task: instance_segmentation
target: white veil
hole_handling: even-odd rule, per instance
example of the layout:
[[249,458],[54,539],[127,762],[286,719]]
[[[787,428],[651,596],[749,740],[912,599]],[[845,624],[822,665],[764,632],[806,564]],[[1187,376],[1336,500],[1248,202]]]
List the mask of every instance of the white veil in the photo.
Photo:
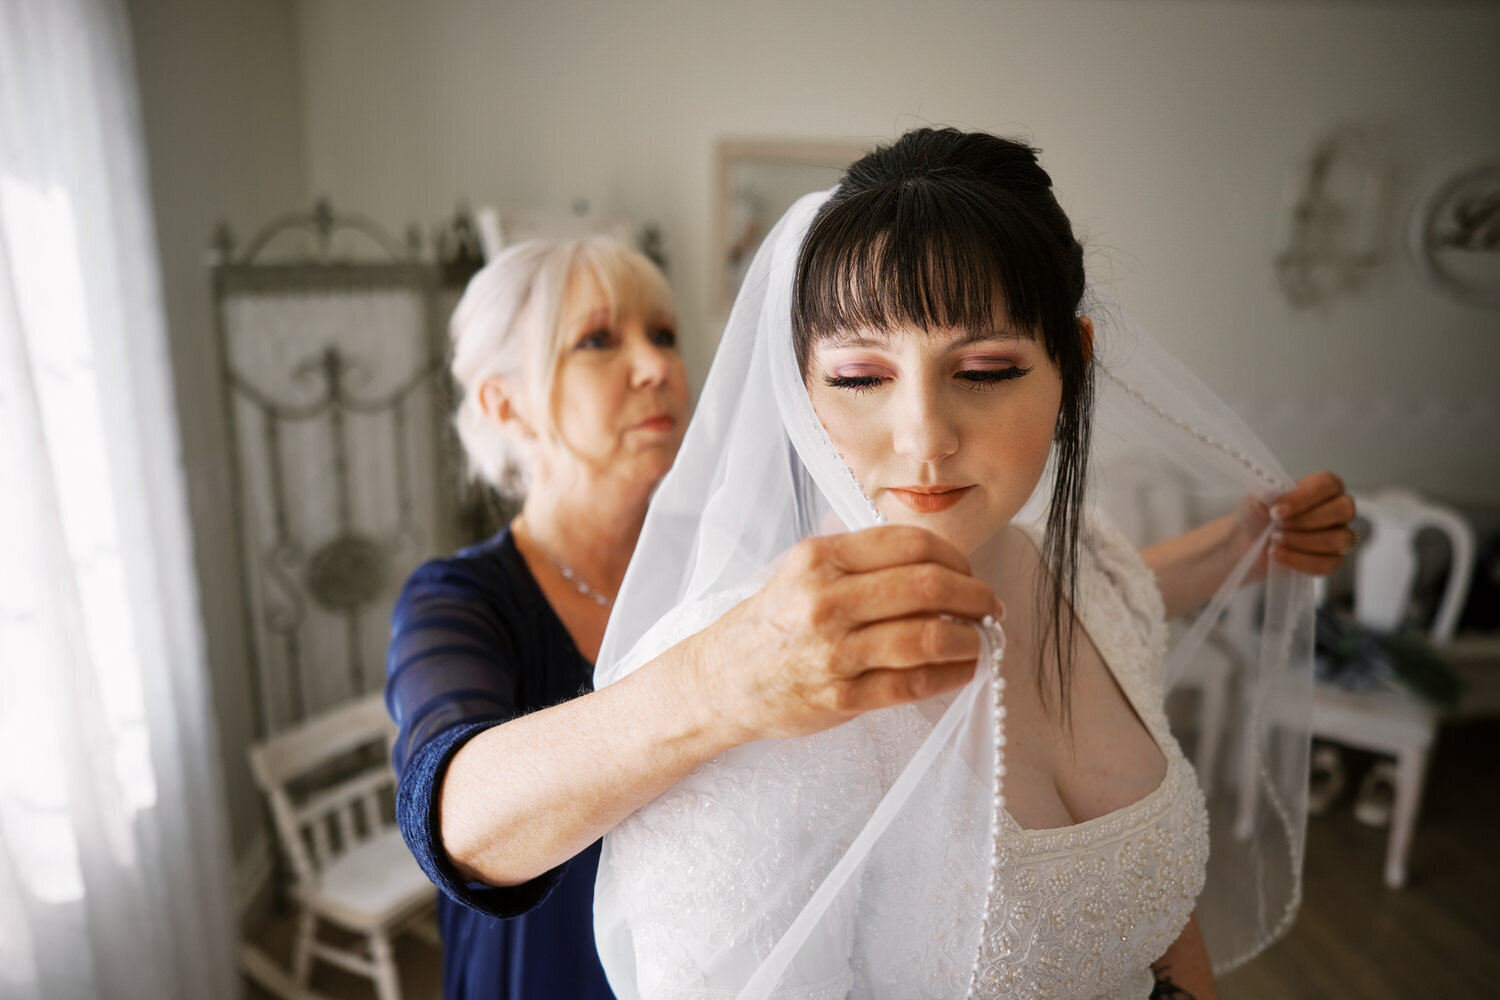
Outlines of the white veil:
[[[1003,713],[991,670],[982,668],[962,691],[930,702],[872,713],[811,737],[753,742],[714,759],[605,838],[595,900],[596,943],[612,986],[621,998],[673,996],[732,997],[967,996],[972,988],[1002,784],[994,766]],[[815,417],[793,353],[790,325],[793,272],[802,239],[827,193],[800,199],[769,234],[749,268],[676,463],[654,497],[596,662],[595,686],[611,684],[706,625],[761,586],[788,548],[809,535],[872,526],[879,518]],[[1214,746],[1184,725],[1183,747],[1219,758],[1208,800],[1212,838],[1207,884],[1197,910],[1215,966],[1220,972],[1250,958],[1288,927],[1299,901],[1305,813],[1311,622],[1310,581],[1274,565],[1265,584],[1240,588],[1253,552],[1194,623],[1173,633],[1166,668],[1192,688],[1213,682],[1235,699]],[[1140,515],[1140,498],[1166,492],[1183,511],[1203,517],[1232,510],[1247,491],[1270,500],[1292,484],[1265,447],[1208,389],[1094,294],[1092,298],[1098,373],[1090,506],[1124,511],[1116,520],[1143,545],[1182,527]],[[707,923],[685,938],[659,917],[664,912]],[[1020,518],[1046,511],[1046,476]],[[691,825],[671,822],[682,809],[698,811]],[[674,994],[667,984],[684,982],[697,988]]]

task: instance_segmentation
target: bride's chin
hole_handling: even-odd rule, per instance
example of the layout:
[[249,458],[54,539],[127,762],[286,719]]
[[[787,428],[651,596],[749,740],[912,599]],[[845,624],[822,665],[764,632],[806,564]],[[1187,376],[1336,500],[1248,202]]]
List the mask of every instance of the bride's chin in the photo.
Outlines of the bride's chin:
[[883,511],[888,523],[916,526],[930,531],[952,544],[967,557],[979,549],[1006,526],[1002,524],[991,527],[974,523],[974,517],[953,517],[951,512],[925,514],[900,509]]

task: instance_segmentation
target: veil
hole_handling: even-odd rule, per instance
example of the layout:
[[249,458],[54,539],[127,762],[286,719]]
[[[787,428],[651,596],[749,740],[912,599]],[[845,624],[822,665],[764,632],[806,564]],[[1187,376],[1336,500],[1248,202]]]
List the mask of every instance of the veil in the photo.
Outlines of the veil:
[[[960,691],[919,704],[875,711],[813,736],[752,742],[714,758],[606,836],[596,885],[595,942],[614,991],[621,997],[830,997],[974,995],[977,958],[997,856],[994,832],[1004,805],[1004,698],[995,664],[1003,654],[1003,634],[984,626],[981,667]],[[771,231],[750,265],[676,463],[653,499],[596,661],[595,687],[613,683],[711,622],[763,585],[787,549],[811,535],[870,527],[880,519],[814,414],[794,356],[790,330],[793,273],[799,246],[827,192],[800,199]],[[1199,771],[1208,804],[1211,845],[1206,883],[1195,910],[1217,972],[1248,960],[1288,928],[1299,902],[1304,835],[1311,670],[1310,580],[1273,564],[1263,584],[1240,586],[1268,541],[1268,528],[1203,610],[1170,632],[1160,680],[1179,740]],[[1093,289],[1086,304],[1095,323],[1096,403],[1088,517],[1114,522],[1137,548],[1234,509],[1247,492],[1269,502],[1292,484],[1265,446],[1218,398]],[[1051,486],[1046,474],[1016,521],[1041,524]]]

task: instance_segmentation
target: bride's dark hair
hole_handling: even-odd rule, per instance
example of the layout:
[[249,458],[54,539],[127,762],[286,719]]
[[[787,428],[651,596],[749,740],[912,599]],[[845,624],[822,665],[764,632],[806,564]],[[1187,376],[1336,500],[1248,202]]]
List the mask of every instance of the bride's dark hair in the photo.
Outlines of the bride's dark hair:
[[997,300],[1014,332],[1040,340],[1061,377],[1062,398],[1055,428],[1051,467],[1053,483],[1044,541],[1044,559],[1051,572],[1040,582],[1045,629],[1042,646],[1052,648],[1063,718],[1067,719],[1070,675],[1064,650],[1072,648],[1081,513],[1090,441],[1093,388],[1092,350],[1080,330],[1079,311],[1085,285],[1082,249],[1033,147],[989,134],[926,128],[914,130],[854,162],[813,221],[799,253],[793,291],[792,334],[798,363],[805,374],[814,342],[854,329],[985,327],[995,324]]

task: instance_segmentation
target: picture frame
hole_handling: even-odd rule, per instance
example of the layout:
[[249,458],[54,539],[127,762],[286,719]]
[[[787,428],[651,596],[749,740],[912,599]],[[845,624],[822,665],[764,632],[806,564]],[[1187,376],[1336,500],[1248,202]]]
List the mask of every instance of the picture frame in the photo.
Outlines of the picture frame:
[[866,152],[869,146],[853,140],[726,138],[717,143],[716,162],[715,258],[712,299],[723,315],[730,311],[746,269],[767,232],[796,199],[809,192],[827,189],[835,184],[847,166]]

